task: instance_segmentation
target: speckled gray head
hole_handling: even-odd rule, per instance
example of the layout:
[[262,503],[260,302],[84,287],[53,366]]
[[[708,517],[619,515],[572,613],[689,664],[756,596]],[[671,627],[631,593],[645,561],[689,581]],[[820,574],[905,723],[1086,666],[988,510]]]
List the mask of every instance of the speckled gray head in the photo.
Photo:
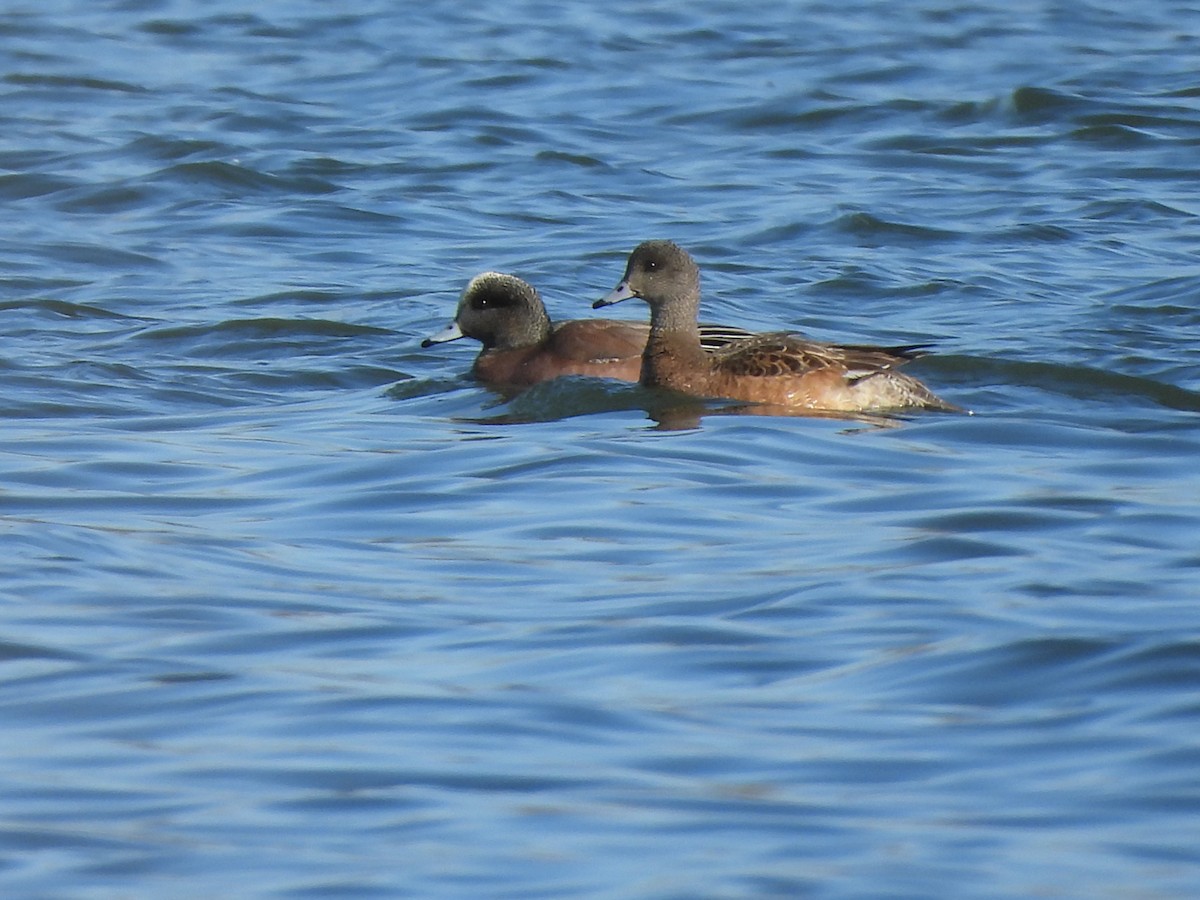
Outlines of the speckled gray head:
[[453,323],[422,341],[423,347],[467,337],[479,340],[486,349],[525,346],[538,343],[549,334],[550,322],[539,294],[533,286],[513,275],[489,271],[475,276],[462,292]]
[[643,299],[652,305],[664,300],[681,299],[698,303],[700,279],[698,267],[687,252],[673,242],[665,240],[649,240],[638,245],[630,255],[622,279],[612,291],[593,304],[593,308],[600,308],[633,298]]

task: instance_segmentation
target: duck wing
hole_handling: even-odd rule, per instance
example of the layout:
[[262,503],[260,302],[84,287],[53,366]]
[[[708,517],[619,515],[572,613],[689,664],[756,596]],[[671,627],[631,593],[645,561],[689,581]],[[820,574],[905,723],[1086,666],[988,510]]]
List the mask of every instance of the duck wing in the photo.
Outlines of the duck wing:
[[838,345],[808,340],[791,333],[759,334],[714,350],[714,369],[734,375],[765,377],[798,376],[819,370],[836,369],[843,371],[848,379],[855,380],[900,366],[927,353],[929,345],[917,344],[886,347],[870,345]]
[[707,351],[713,351],[733,343],[757,336],[754,332],[739,327],[720,324],[700,323],[699,328],[701,346]]

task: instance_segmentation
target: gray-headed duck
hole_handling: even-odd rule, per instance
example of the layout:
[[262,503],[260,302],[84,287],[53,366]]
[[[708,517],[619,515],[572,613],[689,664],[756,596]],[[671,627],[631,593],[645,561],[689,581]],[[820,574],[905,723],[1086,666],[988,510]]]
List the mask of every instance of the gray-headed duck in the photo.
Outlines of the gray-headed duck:
[[830,412],[875,412],[910,409],[962,411],[957,407],[942,400],[918,380],[895,369],[922,354],[922,345],[887,347],[830,344],[811,341],[787,332],[760,334],[732,341],[708,354],[701,349],[697,323],[700,295],[700,268],[686,251],[670,241],[654,240],[642,243],[631,253],[623,278],[614,290],[593,305],[598,308],[631,298],[642,298],[650,307],[650,335],[643,354],[640,381],[647,386],[660,386],[696,396],[732,399],[781,407]]

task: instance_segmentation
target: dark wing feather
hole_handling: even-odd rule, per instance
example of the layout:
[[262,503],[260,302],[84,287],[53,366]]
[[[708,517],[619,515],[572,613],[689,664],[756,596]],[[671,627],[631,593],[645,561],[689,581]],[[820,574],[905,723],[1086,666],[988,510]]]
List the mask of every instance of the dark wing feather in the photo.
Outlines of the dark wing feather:
[[868,345],[838,345],[807,340],[790,333],[759,334],[714,350],[714,365],[718,370],[734,375],[773,377],[788,375],[803,375],[809,372],[831,368],[842,369],[851,380],[861,378],[902,365],[925,354],[929,345],[918,344],[883,347]]
[[852,344],[848,345],[828,345],[832,346],[838,346],[850,353],[881,354],[888,356],[893,360],[891,366],[899,365],[929,355],[932,351],[932,343],[887,346],[863,345]]
[[756,333],[734,326],[729,326],[717,324],[701,323],[699,326],[701,346],[707,351],[713,351],[732,343],[754,337]]

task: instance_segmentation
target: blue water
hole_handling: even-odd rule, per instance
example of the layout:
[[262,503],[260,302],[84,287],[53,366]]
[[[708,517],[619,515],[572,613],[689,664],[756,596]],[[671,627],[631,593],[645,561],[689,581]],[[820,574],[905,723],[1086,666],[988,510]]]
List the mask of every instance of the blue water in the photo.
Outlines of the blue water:
[[[0,410],[0,895],[9,898],[993,898],[1182,898],[1200,895],[1200,3],[860,2],[368,3],[49,0],[0,12]],[[444,326],[467,279],[485,268],[515,272],[540,287],[555,318],[581,317],[619,278],[629,249],[651,236],[678,240],[703,266],[706,319],[853,342],[935,342],[939,352],[910,369],[973,416],[915,415],[889,424],[665,410],[661,398],[636,386],[570,378],[506,398],[471,382],[467,342],[420,350],[420,339]]]

